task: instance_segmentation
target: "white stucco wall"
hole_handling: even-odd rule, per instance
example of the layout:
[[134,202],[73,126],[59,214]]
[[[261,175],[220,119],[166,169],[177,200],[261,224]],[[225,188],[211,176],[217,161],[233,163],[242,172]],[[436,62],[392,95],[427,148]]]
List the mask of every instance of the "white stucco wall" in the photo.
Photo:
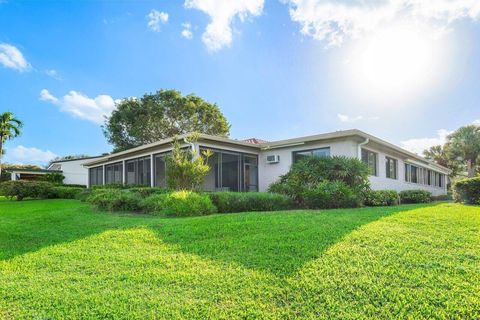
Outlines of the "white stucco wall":
[[[266,191],[269,185],[277,180],[279,176],[287,173],[292,163],[292,152],[317,148],[330,147],[330,155],[341,155],[351,157],[358,157],[358,142],[352,139],[337,140],[326,142],[288,147],[279,149],[266,150],[261,152],[259,158],[259,179],[260,191]],[[406,182],[404,176],[404,166],[405,162],[403,158],[366,145],[365,148],[377,153],[378,154],[377,171],[377,176],[370,176],[371,188],[375,190],[382,190],[386,189],[399,191],[413,189],[421,189],[429,191],[434,195],[442,195],[447,193],[446,184],[442,188]],[[386,168],[385,166],[386,156],[393,158],[398,160],[397,179],[391,179],[386,177]],[[280,155],[280,162],[276,164],[267,164],[266,159],[267,155]]]
[[93,159],[79,159],[81,160],[76,160],[61,162],[57,162],[60,166],[64,176],[65,176],[64,183],[67,184],[76,184],[87,185],[88,181],[88,170],[82,165],[85,163]]
[[[347,139],[341,140],[334,140],[327,142],[312,143],[289,147],[267,150],[261,152],[259,156],[259,191],[266,191],[269,185],[276,181],[282,175],[288,172],[293,161],[292,152],[297,151],[319,148],[330,147],[330,154],[340,156],[356,157],[357,152],[356,145],[357,145],[355,141]],[[270,164],[266,164],[266,157],[270,155],[280,155],[280,163]]]
[[[443,187],[437,187],[414,183],[412,183],[405,181],[405,162],[402,158],[379,150],[368,145],[366,148],[378,154],[377,172],[377,176],[370,176],[371,188],[375,190],[393,190],[400,191],[414,189],[422,189],[431,192],[435,196],[447,194],[447,188],[445,183]],[[386,178],[386,157],[395,158],[398,162],[397,175],[397,179]],[[431,169],[426,166],[423,168]],[[445,180],[446,183],[447,178],[446,176]]]

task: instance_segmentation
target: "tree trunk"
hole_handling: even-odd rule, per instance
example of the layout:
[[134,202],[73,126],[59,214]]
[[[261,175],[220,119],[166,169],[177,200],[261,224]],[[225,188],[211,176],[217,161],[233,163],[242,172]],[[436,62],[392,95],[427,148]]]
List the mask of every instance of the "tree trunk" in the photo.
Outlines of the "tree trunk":
[[470,178],[475,176],[475,163],[472,159],[468,159],[467,162],[467,173],[469,178]]

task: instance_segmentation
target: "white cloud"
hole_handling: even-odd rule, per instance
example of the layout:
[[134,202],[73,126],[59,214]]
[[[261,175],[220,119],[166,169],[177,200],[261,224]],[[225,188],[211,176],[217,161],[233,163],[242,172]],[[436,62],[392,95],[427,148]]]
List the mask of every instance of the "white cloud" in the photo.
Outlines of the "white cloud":
[[207,26],[205,31],[202,35],[202,40],[209,51],[213,52],[229,46],[232,41],[232,20],[237,17],[243,22],[248,16],[259,16],[263,10],[264,0],[223,0],[219,1],[213,0],[185,0],[184,7],[190,9],[196,9],[202,11],[210,16],[211,21]]
[[348,37],[355,38],[366,32],[374,30],[383,24],[403,20],[422,23],[430,23],[440,30],[444,30],[452,23],[458,20],[467,18],[476,20],[480,18],[480,1],[476,0],[380,0],[374,1],[352,0],[286,0],[290,7],[290,18],[301,25],[301,32],[316,39],[326,41],[329,46],[339,45]]
[[34,147],[27,147],[20,145],[12,149],[8,149],[5,155],[5,162],[20,164],[40,164],[42,165],[47,163],[51,160],[57,157],[57,155],[49,150],[44,151]]
[[59,73],[54,69],[47,69],[46,71],[45,69],[45,74],[57,80],[62,80],[62,79]]
[[478,120],[473,121],[473,124],[478,125],[480,125],[480,119],[476,119]]
[[60,99],[52,95],[46,88],[40,91],[40,100],[52,103],[60,108],[60,111],[68,113],[77,118],[84,119],[98,124],[102,124],[107,116],[108,117],[115,108],[116,101],[109,95],[99,95],[93,99],[83,94],[73,90]]
[[154,9],[150,10],[152,11],[145,17],[149,20],[147,24],[150,29],[156,32],[160,32],[160,25],[162,24],[166,24],[168,21],[169,17],[168,13],[162,12],[160,12]]
[[186,38],[187,39],[191,39],[193,38],[193,34],[191,30],[191,24],[189,23],[183,23],[182,26],[183,29],[181,33],[182,37]]
[[27,61],[23,55],[16,47],[6,43],[0,43],[0,64],[7,68],[14,69],[21,72],[29,70],[31,66]]
[[361,115],[353,117],[348,115],[342,114],[337,114],[338,119],[342,122],[347,123],[352,123],[357,122],[363,120],[378,120],[379,118],[378,116],[366,117],[365,117]]
[[447,136],[454,132],[445,129],[441,129],[437,131],[437,136],[433,137],[415,138],[403,141],[401,143],[402,148],[418,154],[422,155],[424,150],[428,149],[433,146],[438,145],[443,145],[446,141]]

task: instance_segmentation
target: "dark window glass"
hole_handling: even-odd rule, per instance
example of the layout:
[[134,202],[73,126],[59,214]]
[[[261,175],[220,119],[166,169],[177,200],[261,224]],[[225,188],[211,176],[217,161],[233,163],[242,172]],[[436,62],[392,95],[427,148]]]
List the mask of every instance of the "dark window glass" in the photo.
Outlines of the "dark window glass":
[[103,168],[101,165],[100,167],[90,168],[89,171],[89,175],[90,185],[102,185],[103,183]]
[[123,175],[123,166],[121,162],[120,163],[110,164],[105,166],[105,172],[106,170],[105,176],[105,180],[106,184],[121,184],[124,182],[122,181]]
[[411,164],[410,169],[410,182],[414,183],[418,183],[418,176],[417,171],[418,173],[418,168],[416,166],[412,166]]
[[321,148],[309,150],[295,151],[293,153],[293,162],[295,163],[307,157],[315,156],[316,157],[321,157],[330,156],[330,148],[328,147],[326,148]]
[[134,184],[150,186],[151,180],[150,157],[144,157],[140,158],[126,161],[125,163],[126,169],[126,184]]
[[362,149],[362,160],[369,168],[371,176],[372,175],[376,176],[377,174],[377,154],[368,150],[364,149]]
[[386,157],[386,177],[389,178],[393,179],[397,179],[397,164],[398,164],[397,160],[392,158]]
[[166,178],[166,167],[165,156],[163,155],[156,155],[154,165],[155,163],[155,186],[164,187],[168,186],[167,185]]

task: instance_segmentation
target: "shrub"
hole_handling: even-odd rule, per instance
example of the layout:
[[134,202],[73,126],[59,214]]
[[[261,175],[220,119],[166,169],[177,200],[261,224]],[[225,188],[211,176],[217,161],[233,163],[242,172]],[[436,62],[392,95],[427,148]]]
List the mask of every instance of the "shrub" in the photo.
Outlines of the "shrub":
[[216,212],[217,210],[210,199],[206,194],[201,194],[190,191],[177,191],[167,194],[155,194],[148,197],[142,201],[141,205],[143,210],[151,213],[169,216],[194,216],[211,214]]
[[207,194],[220,213],[244,212],[251,211],[269,211],[284,210],[292,208],[292,200],[288,197],[284,195],[264,192],[247,192],[243,193],[237,192],[213,192]]
[[139,197],[144,198],[154,194],[164,194],[169,192],[170,190],[165,188],[155,187],[154,188],[150,187],[133,187],[126,189],[130,192],[137,194]]
[[399,195],[397,191],[393,190],[368,190],[365,194],[364,204],[367,206],[390,206],[395,205],[399,203]]
[[42,177],[44,181],[51,182],[49,183],[56,184],[63,184],[63,179],[64,181],[65,177],[63,174],[57,172],[53,172],[51,173],[47,173]]
[[111,184],[99,185],[95,185],[91,186],[91,189],[95,190],[102,189],[124,189],[128,187],[127,185],[124,185],[120,183],[116,183],[118,184]]
[[331,208],[340,208],[357,207],[361,205],[361,197],[350,187],[344,181],[325,181],[320,182],[314,187],[308,190],[304,194],[304,203],[305,207],[313,209],[324,208],[324,209]]
[[[300,206],[306,206],[305,201],[306,196],[310,191],[309,201],[313,201],[311,191],[319,187],[319,184],[324,181],[328,181],[332,182],[337,181],[341,182],[357,195],[357,199],[362,197],[360,195],[368,189],[369,181],[368,182],[369,170],[364,163],[357,159],[345,157],[333,156],[331,157],[308,157],[298,162],[293,164],[289,172],[281,177],[278,181],[269,187],[269,191],[284,194],[291,197]],[[335,202],[331,206],[336,207]]]
[[67,187],[80,188],[86,189],[86,185],[78,184],[62,184],[63,187]]
[[452,196],[451,194],[448,194],[444,195],[432,196],[431,199],[433,201],[448,201],[452,200]]
[[17,201],[21,201],[25,198],[47,198],[51,197],[53,185],[51,183],[44,181],[33,181],[18,180],[14,181],[8,181],[0,183],[0,193],[5,196],[11,198],[16,198]]
[[71,199],[75,199],[79,193],[83,192],[86,189],[82,188],[76,187],[54,186],[51,190],[50,195],[49,193],[49,198]]
[[400,192],[399,194],[400,198],[400,202],[405,204],[412,203],[427,203],[431,201],[432,195],[430,192],[423,190],[418,189],[416,190],[405,190]]
[[111,211],[130,211],[134,212],[140,210],[140,204],[141,198],[136,194],[125,190],[113,188],[114,189],[102,189],[92,190],[91,194],[85,200],[99,209]]
[[88,198],[91,194],[92,193],[92,189],[83,189],[81,192],[77,193],[76,197],[74,198],[76,199],[83,202],[86,202]]
[[453,186],[453,197],[456,202],[462,202],[468,204],[480,204],[480,177],[473,178],[469,178],[457,181]]

